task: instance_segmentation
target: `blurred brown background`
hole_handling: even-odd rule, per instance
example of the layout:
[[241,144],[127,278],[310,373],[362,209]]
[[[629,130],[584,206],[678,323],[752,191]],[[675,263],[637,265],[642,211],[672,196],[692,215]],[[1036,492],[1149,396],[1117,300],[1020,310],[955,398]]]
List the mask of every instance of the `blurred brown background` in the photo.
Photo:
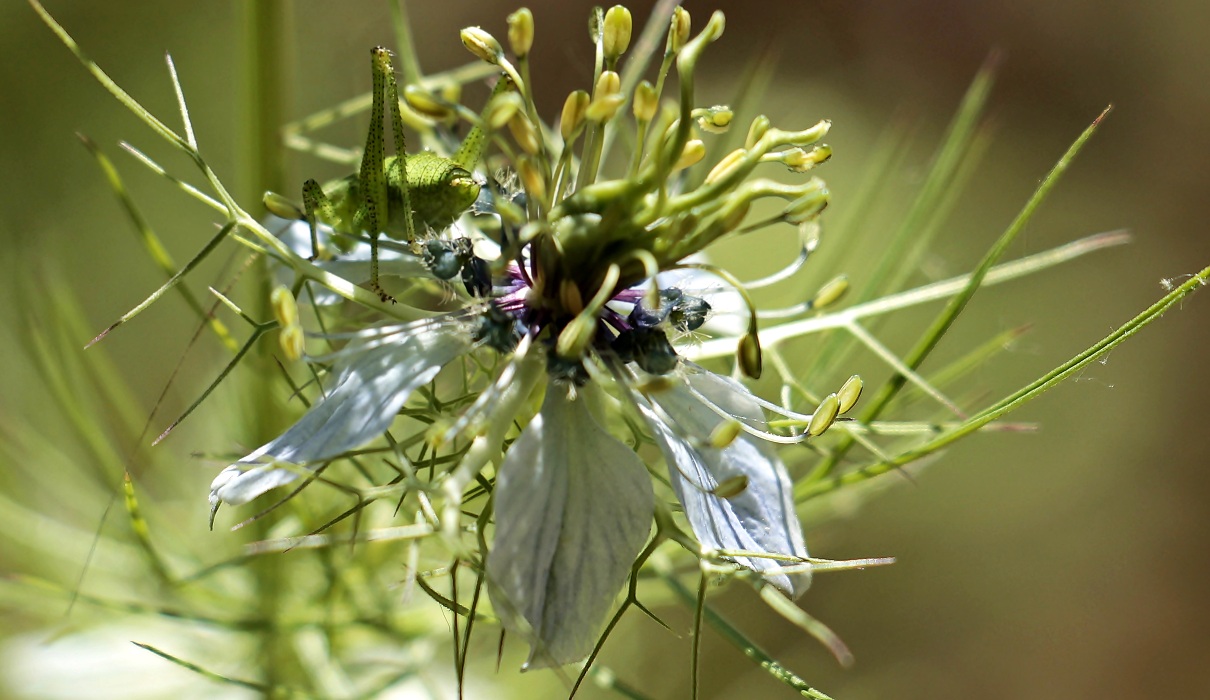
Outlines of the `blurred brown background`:
[[[826,653],[738,588],[724,600],[724,609],[794,670],[837,699],[1210,697],[1210,482],[1206,454],[1210,297],[1198,295],[1084,373],[1014,416],[1043,425],[1038,435],[975,435],[914,480],[844,518],[806,526],[813,553],[826,557],[896,556],[894,567],[822,576],[801,603],[842,635],[859,659],[855,669],[840,670]],[[1210,5],[1202,2],[860,2],[714,3],[692,0],[696,28],[716,6],[727,11],[727,30],[702,69],[701,102],[725,101],[750,53],[771,43],[780,49],[780,71],[766,110],[789,127],[831,117],[834,158],[824,169],[838,212],[857,188],[875,139],[897,113],[916,120],[919,162],[900,175],[905,189],[914,182],[976,68],[994,47],[1005,55],[990,109],[999,135],[916,282],[968,269],[1014,214],[1068,143],[1111,101],[1116,109],[1014,249],[1014,257],[1097,231],[1128,227],[1135,242],[981,295],[960,331],[970,340],[1033,321],[1034,332],[974,380],[987,397],[999,397],[1092,343],[1162,295],[1161,283],[1210,264],[1206,191],[1210,183]],[[83,130],[110,151],[157,230],[181,260],[211,235],[211,215],[132,163],[113,146],[120,138],[165,155],[151,134],[109,98],[19,0],[0,4],[0,179],[3,275],[36,268],[44,285],[68,285],[82,296],[92,327],[101,328],[158,284],[114,200],[72,132]],[[238,3],[52,2],[47,7],[118,82],[170,123],[174,102],[161,57],[170,50],[185,84],[200,141],[220,176],[236,173],[240,40]],[[288,36],[299,72],[289,79],[285,116],[293,119],[366,89],[365,48],[394,41],[382,2],[331,3],[298,1]],[[531,2],[538,30],[535,73],[543,113],[552,114],[568,90],[585,85],[592,70],[585,29],[588,3]],[[635,614],[605,652],[604,661],[655,697],[681,697],[688,670],[688,640],[672,638]],[[502,37],[509,4],[449,0],[411,3],[419,53],[430,71],[463,62],[457,29],[475,23]],[[189,321],[157,309],[112,339],[111,347],[150,404],[180,351],[155,339],[186,337]],[[707,697],[789,697],[789,693],[711,634],[704,646]],[[4,373],[0,410],[38,415],[39,392],[9,341],[0,341]],[[286,159],[290,184],[327,167],[292,154]],[[351,123],[325,134],[338,143],[357,143],[361,126]],[[558,693],[549,679],[528,673],[522,684],[537,693]],[[646,5],[631,5],[638,25],[648,14]],[[13,329],[10,304],[0,321]],[[247,193],[264,187],[235,181]],[[188,164],[164,156],[183,173]]]

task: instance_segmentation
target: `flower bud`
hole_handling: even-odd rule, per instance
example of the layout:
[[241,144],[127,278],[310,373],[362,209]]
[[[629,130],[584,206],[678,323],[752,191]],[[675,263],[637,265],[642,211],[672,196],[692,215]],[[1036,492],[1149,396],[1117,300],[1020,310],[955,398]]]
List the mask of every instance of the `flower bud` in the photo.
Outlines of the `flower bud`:
[[518,58],[525,58],[531,50],[534,37],[534,22],[532,12],[527,8],[522,8],[509,15],[507,19],[508,27],[508,38],[513,54]]
[[503,53],[502,48],[499,43],[491,34],[477,26],[464,28],[460,33],[460,37],[464,46],[475,56],[488,63],[498,65]]
[[570,141],[578,134],[584,123],[587,108],[590,102],[590,97],[585,90],[576,90],[568,95],[563,108],[560,121],[560,132],[564,141]]
[[824,398],[812,416],[807,428],[807,433],[812,436],[818,436],[824,433],[835,421],[839,412],[839,400],[837,394],[833,393]]
[[602,40],[604,58],[611,64],[617,60],[627,49],[631,40],[632,28],[632,19],[630,11],[622,5],[614,5],[605,14]]
[[642,80],[636,88],[634,94],[633,109],[636,120],[643,122],[649,122],[655,117],[658,107],[658,96],[653,85],[648,81]]
[[863,382],[858,375],[853,375],[845,382],[837,393],[839,403],[838,410],[838,414],[845,414],[855,406],[861,394],[863,387]]

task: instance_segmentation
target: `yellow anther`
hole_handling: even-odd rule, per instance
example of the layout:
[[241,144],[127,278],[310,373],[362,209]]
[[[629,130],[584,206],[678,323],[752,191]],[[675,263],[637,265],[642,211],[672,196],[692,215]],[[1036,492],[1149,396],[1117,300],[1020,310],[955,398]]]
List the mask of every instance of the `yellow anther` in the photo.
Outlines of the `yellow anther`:
[[725,499],[732,499],[746,491],[749,483],[749,479],[747,475],[740,474],[726,479],[719,483],[711,492],[715,496]]
[[682,7],[677,6],[674,11],[671,20],[668,41],[668,50],[671,52],[676,52],[680,50],[688,40],[691,30],[691,18],[689,12]]
[[658,96],[653,85],[649,82],[645,80],[639,83],[635,90],[634,96],[633,109],[635,117],[639,122],[649,122],[655,117],[658,107]]
[[771,121],[766,115],[758,115],[753,120],[751,124],[745,140],[745,148],[751,150],[755,145],[761,139],[771,126]]
[[739,436],[742,431],[742,425],[736,420],[724,420],[712,430],[709,439],[710,446],[717,449],[723,449],[730,445]]
[[837,394],[833,393],[824,398],[817,408],[808,424],[807,433],[812,436],[818,436],[824,433],[835,421],[839,413],[839,401]]
[[692,139],[686,143],[680,157],[671,170],[675,171],[687,168],[699,162],[704,158],[706,151],[704,143],[699,139]]
[[739,166],[748,153],[747,149],[736,149],[719,161],[705,178],[704,183],[708,185],[726,178],[730,176]]
[[283,327],[279,334],[279,342],[285,356],[292,361],[298,361],[303,355],[305,347],[304,342],[305,338],[303,329],[298,325],[289,325]]
[[295,300],[289,289],[280,285],[272,289],[270,301],[276,319],[282,328],[299,324],[299,317]]
[[503,51],[498,41],[489,33],[478,26],[464,28],[460,33],[460,37],[463,44],[473,55],[486,62],[497,66],[502,58]]
[[570,141],[578,135],[584,123],[587,109],[591,98],[585,90],[576,90],[568,95],[563,106],[560,122],[560,132],[564,141]]
[[528,154],[535,155],[540,151],[540,143],[537,131],[528,118],[523,113],[515,112],[512,118],[508,122],[509,129],[518,145]]
[[845,414],[855,406],[861,394],[863,387],[863,382],[858,375],[853,375],[845,382],[837,393],[839,402],[838,413],[842,415]]
[[824,284],[817,292],[811,303],[813,309],[820,309],[829,306],[837,301],[848,291],[849,285],[846,275],[841,274],[833,278]]
[[760,378],[763,366],[762,355],[758,337],[754,333],[750,332],[740,337],[737,350],[737,357],[740,368],[744,375],[753,379]]
[[629,45],[632,32],[632,19],[630,11],[622,5],[614,5],[605,14],[602,42],[604,56],[607,61],[613,62],[625,52]]
[[534,22],[532,12],[527,8],[522,8],[509,15],[507,19],[508,27],[508,38],[513,54],[520,59],[527,56],[532,47],[534,36]]

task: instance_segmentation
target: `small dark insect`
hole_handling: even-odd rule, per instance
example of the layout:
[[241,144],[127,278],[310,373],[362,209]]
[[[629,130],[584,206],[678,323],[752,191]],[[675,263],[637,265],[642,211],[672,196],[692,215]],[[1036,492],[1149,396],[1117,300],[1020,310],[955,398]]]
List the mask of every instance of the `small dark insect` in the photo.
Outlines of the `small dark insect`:
[[474,254],[472,242],[469,238],[461,237],[452,240],[432,239],[424,244],[423,257],[426,265],[436,278],[449,281],[459,274],[468,293],[477,297],[487,297],[492,289],[490,267],[488,263]]

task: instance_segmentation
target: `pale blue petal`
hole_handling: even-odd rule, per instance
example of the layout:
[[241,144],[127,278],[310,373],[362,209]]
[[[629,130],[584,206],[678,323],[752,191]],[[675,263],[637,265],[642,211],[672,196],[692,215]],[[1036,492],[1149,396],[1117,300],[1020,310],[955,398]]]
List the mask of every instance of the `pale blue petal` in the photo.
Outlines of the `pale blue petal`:
[[530,640],[532,649],[526,667],[554,666],[578,661],[590,654],[604,622],[647,539],[653,518],[653,495],[649,473],[633,450],[607,433],[591,415],[583,400],[568,400],[566,388],[551,383],[542,408],[509,449],[497,476],[494,498],[496,529],[494,543],[487,561],[489,595],[506,628]]
[[383,433],[390,425],[412,392],[432,380],[445,364],[469,349],[471,342],[468,335],[447,324],[430,328],[363,349],[349,349],[343,352],[333,372],[336,376],[325,398],[317,403],[293,426],[280,436],[225,469],[212,481],[210,500],[215,506],[221,501],[238,506],[273,488],[295,480],[298,471],[278,468],[274,464],[313,465],[364,445]]
[[[370,245],[366,242],[357,242],[348,253],[339,253],[335,259],[315,261],[315,266],[357,284],[367,282],[370,277]],[[379,274],[386,277],[421,278],[435,279],[420,257],[402,251],[380,246],[379,255]],[[271,216],[265,222],[265,227],[272,231],[280,230],[279,239],[302,258],[312,255],[309,225],[304,221],[289,221]],[[298,301],[303,304],[314,302],[321,306],[343,303],[345,298],[319,285],[313,285],[312,293],[300,295]],[[276,267],[275,276],[279,284],[292,288],[296,278],[294,268],[280,264]],[[320,226],[317,233],[321,246],[331,246],[331,229],[326,226]]]
[[[706,548],[753,551],[807,557],[807,551],[793,502],[791,482],[782,462],[768,445],[744,432],[724,450],[692,444],[681,436],[690,436],[703,443],[724,419],[693,394],[691,388],[744,423],[764,428],[763,413],[746,388],[733,380],[705,371],[686,375],[687,384],[675,383],[673,387],[650,397],[676,423],[675,428],[648,411],[644,412],[668,463],[670,482],[682,504],[694,535]],[[788,574],[779,571],[786,563],[759,557],[735,557],[737,563],[760,573],[771,583],[792,596],[801,595],[810,584],[810,571]],[[747,477],[747,489],[732,498],[722,498],[709,493],[720,483],[739,476]]]

